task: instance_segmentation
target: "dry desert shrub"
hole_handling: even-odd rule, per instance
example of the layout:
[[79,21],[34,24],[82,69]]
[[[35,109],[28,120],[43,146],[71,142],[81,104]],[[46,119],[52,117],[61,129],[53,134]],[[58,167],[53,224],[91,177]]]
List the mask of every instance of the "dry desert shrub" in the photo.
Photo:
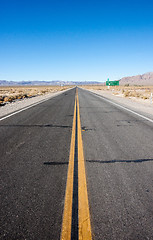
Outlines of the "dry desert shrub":
[[129,97],[140,98],[146,100],[144,99],[149,99],[151,92],[150,91],[146,91],[142,90],[138,89],[140,90],[128,90],[123,92],[124,96],[125,97]]

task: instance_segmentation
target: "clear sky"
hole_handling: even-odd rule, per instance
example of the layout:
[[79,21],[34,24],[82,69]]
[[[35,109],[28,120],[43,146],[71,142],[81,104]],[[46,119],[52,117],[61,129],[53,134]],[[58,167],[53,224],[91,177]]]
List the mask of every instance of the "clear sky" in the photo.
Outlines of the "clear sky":
[[120,1],[116,0],[107,1],[65,0],[0,0],[0,79],[11,80],[48,80],[81,81],[95,80],[96,81],[105,81],[108,77],[113,80],[126,76],[142,74],[153,70],[153,0],[124,0]]

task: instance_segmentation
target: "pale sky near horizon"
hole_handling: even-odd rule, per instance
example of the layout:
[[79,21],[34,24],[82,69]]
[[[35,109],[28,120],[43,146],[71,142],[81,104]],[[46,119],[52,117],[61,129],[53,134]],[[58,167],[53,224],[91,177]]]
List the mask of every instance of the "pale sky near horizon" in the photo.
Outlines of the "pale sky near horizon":
[[119,79],[125,76],[135,75],[153,71],[153,0],[147,0],[111,1],[79,1],[75,1],[29,0],[0,0],[0,80],[12,80],[16,81],[29,80],[53,80],[76,81],[105,81],[108,77],[112,80]]

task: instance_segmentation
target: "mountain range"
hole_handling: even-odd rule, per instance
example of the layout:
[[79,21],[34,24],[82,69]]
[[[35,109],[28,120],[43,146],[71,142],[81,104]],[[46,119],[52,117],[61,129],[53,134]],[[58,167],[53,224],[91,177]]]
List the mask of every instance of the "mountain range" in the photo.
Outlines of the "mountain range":
[[146,86],[153,85],[153,72],[149,72],[142,75],[138,75],[129,77],[124,77],[120,79],[120,85],[144,85]]
[[[63,81],[59,80],[51,81],[14,81],[0,80],[0,86],[14,86],[21,85],[19,86],[38,85],[57,85],[61,86],[68,85],[104,85],[104,82],[92,81]],[[120,85],[144,85],[146,86],[153,85],[153,72],[150,72],[140,75],[125,77],[122,78],[118,81],[120,81]]]
[[59,81],[61,80],[53,81],[14,81],[0,80],[0,86],[18,86],[16,85],[24,86],[33,85],[31,86],[36,85],[57,85],[61,86],[68,85],[82,85],[99,84],[103,84],[102,82],[92,81]]

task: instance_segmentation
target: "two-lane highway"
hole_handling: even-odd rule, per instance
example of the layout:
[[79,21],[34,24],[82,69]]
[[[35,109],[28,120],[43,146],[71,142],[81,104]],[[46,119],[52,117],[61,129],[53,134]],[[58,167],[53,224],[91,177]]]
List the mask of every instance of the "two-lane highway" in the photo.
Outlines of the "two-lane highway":
[[[92,238],[96,240],[110,239],[114,240],[123,239],[131,240],[142,239],[153,239],[153,123],[135,114],[110,103],[92,93],[79,88],[76,95],[76,89],[72,89],[46,101],[10,117],[0,121],[0,142],[1,186],[0,239],[8,240],[19,239],[60,239],[67,240],[62,231],[70,231],[71,239],[84,239],[89,240],[91,221],[91,228]],[[66,209],[72,212],[66,221],[68,226],[63,224]],[[77,225],[76,238],[71,232],[75,221]],[[82,238],[86,234],[82,226],[86,226],[89,236]],[[72,219],[75,209],[78,220]],[[83,138],[84,156],[82,150],[82,137]],[[67,202],[73,207],[67,208]],[[89,205],[80,202],[85,200]],[[81,221],[82,215],[86,220]]]

